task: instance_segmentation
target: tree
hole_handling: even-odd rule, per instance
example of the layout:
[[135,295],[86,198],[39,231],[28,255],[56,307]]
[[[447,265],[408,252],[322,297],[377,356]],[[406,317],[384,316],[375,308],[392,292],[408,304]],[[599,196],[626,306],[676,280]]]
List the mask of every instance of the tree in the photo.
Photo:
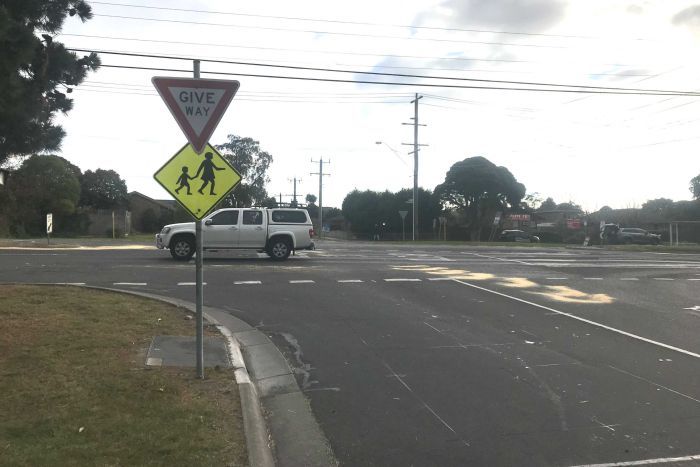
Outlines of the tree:
[[557,207],[557,203],[550,197],[548,197],[545,201],[541,203],[541,204],[537,210],[540,211],[548,211],[555,210]]
[[305,198],[305,201],[310,205],[315,205],[317,199],[316,195],[312,194],[307,194]]
[[98,169],[95,171],[87,170],[80,179],[81,188],[80,205],[100,209],[113,209],[127,206],[128,195],[126,183],[115,171]]
[[[410,212],[406,219],[406,233],[410,232],[411,205],[406,202],[412,198],[412,189],[404,189],[394,193],[388,191],[382,192],[366,191],[362,192],[355,190],[346,196],[342,205],[342,215],[350,222],[353,233],[371,238],[376,226],[381,223],[386,224],[381,233],[392,233],[398,236],[402,231],[402,223],[399,211],[405,210]],[[439,216],[440,206],[435,196],[430,191],[419,188],[417,193],[418,207],[418,232],[431,232],[433,219]],[[324,217],[330,215],[324,208]]]
[[435,192],[441,202],[464,210],[467,222],[467,227],[472,240],[479,239],[481,229],[490,223],[496,211],[504,211],[517,207],[525,195],[525,186],[517,181],[507,168],[497,166],[483,157],[470,157],[454,164],[448,171],[444,182],[436,187]]
[[269,197],[264,186],[270,181],[267,172],[273,160],[272,155],[260,148],[258,141],[248,137],[241,137],[234,135],[228,135],[228,142],[216,147],[225,159],[242,175],[242,182],[221,202],[225,206],[236,206],[241,207],[245,206],[260,205]]
[[700,175],[697,176],[690,180],[690,186],[689,188],[692,194],[694,199],[699,200],[700,200]]
[[78,204],[80,194],[79,169],[61,157],[50,155],[40,156],[36,155],[27,159],[9,180],[8,187],[16,201],[15,214],[15,224],[19,233],[26,233],[35,235],[44,233],[45,214],[53,213],[56,230],[60,231],[65,224],[60,221],[74,213]]
[[564,211],[582,211],[582,210],[581,206],[571,201],[563,203],[561,203],[557,204],[555,209],[557,210]]
[[66,113],[72,109],[72,101],[66,94],[83,81],[89,71],[95,71],[100,65],[100,59],[93,53],[80,58],[52,37],[60,32],[66,16],[76,16],[83,22],[93,17],[89,5],[83,0],[15,1],[3,1],[0,8],[0,90],[0,165],[13,156],[22,157],[32,154],[58,149],[65,134],[64,130],[53,121],[56,113]]

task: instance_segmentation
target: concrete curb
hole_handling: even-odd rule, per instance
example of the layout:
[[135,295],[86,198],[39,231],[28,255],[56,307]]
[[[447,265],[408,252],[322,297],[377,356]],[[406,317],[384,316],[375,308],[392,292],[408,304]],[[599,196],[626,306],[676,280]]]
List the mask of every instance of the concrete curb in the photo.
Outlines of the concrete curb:
[[[275,462],[271,447],[270,437],[256,387],[251,380],[241,351],[239,342],[227,327],[223,325],[208,312],[203,312],[204,319],[217,327],[227,340],[229,353],[235,372],[236,381],[238,385],[248,454],[249,465],[256,467],[275,467]],[[143,292],[91,286],[78,286],[85,288],[127,294],[156,300],[186,309],[193,313],[197,312],[195,304],[181,300]]]

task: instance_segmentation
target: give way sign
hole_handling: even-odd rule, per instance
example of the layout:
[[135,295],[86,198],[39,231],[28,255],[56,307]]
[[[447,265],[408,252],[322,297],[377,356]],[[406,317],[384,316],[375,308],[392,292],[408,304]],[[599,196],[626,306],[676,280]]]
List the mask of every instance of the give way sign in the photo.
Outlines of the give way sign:
[[152,77],[152,83],[175,119],[189,142],[198,154],[202,152],[234,96],[240,85],[239,81],[190,78]]

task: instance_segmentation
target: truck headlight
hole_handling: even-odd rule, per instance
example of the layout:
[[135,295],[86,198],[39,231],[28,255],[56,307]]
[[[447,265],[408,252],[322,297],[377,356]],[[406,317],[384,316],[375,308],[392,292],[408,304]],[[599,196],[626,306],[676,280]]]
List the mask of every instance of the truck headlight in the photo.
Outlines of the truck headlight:
[[171,227],[164,227],[161,232],[163,234],[167,234],[171,231]]

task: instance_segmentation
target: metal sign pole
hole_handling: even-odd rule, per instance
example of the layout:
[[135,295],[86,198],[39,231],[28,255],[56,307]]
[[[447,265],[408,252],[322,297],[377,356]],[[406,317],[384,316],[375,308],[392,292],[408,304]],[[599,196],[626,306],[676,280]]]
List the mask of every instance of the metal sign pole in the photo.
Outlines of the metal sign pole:
[[[196,276],[196,366],[197,376],[200,380],[204,378],[203,345],[203,249],[202,224],[201,220],[195,220],[196,240],[196,250],[195,254]],[[200,60],[194,60],[194,78],[200,78]]]

